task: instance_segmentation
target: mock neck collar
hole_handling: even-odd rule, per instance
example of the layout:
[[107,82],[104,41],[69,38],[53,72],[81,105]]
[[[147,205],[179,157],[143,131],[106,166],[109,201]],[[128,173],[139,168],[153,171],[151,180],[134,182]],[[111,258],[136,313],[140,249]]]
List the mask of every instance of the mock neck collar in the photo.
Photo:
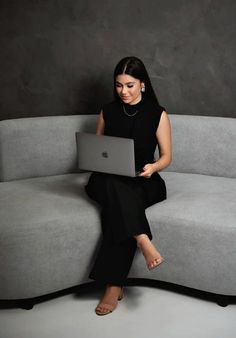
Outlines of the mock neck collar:
[[134,104],[132,104],[126,103],[121,100],[120,101],[122,105],[130,111],[140,109],[143,105],[145,101],[145,99],[143,95],[141,99],[138,103]]

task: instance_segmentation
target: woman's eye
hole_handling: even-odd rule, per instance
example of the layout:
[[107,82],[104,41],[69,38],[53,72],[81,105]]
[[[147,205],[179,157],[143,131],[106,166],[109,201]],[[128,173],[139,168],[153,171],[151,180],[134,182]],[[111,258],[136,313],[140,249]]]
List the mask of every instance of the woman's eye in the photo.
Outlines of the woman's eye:
[[126,87],[131,88],[133,87],[133,85],[129,85]]

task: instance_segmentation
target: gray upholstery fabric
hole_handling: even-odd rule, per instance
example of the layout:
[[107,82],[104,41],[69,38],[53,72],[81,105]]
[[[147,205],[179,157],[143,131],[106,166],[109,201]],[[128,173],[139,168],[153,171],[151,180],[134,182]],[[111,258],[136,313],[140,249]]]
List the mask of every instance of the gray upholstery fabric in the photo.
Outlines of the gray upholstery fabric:
[[221,294],[236,295],[236,206],[236,180],[231,178],[216,177],[203,175],[168,172],[162,172],[161,176],[166,180],[168,195],[166,200],[147,209],[146,213],[153,230],[154,240],[167,262],[151,272],[145,270],[142,265],[143,258],[139,254],[129,276],[135,277],[150,278],[162,280],[202,290]]
[[98,243],[100,232],[99,209],[89,201],[84,191],[84,185],[89,175],[80,173],[28,179],[2,183],[0,191],[0,235],[0,299],[28,298],[77,285],[88,281],[88,274],[91,258]]
[[6,181],[41,176],[56,175],[75,172],[77,171],[75,132],[79,131],[96,132],[97,115],[90,115],[88,119],[87,115],[73,116],[54,116],[16,119],[1,121],[0,126],[0,144],[1,148],[0,157],[0,181]]
[[[201,116],[177,115],[170,115],[169,116],[172,125],[173,147],[173,159],[171,165],[165,170],[168,171],[204,174],[217,176],[232,177],[236,178],[236,152],[233,145],[236,145],[236,119],[228,118]],[[155,156],[158,158],[158,148]]]
[[[99,243],[100,233],[100,209],[85,194],[84,185],[88,178],[89,173],[76,173],[76,157],[75,132],[79,130],[95,132],[97,116],[61,116],[0,121],[0,178],[5,182],[0,182],[0,299],[12,299],[31,298],[71,287],[88,281],[88,274]],[[225,295],[236,295],[236,210],[235,206],[236,194],[236,180],[235,155],[236,127],[235,120],[231,119],[169,115],[172,124],[173,144],[173,161],[170,167],[160,173],[167,185],[167,200],[148,208],[146,212],[152,228],[155,243],[167,261],[158,268],[149,272],[140,253],[136,254],[130,277],[152,278]]]
[[[75,136],[76,130],[95,132],[96,127],[97,115],[81,115],[77,116],[56,116],[33,118],[29,118],[1,121],[0,128],[0,143],[1,147],[0,156],[0,180],[3,181],[41,176],[56,175],[75,172],[77,171]],[[210,117],[179,115],[169,115],[172,127],[173,143],[173,159],[172,164],[165,170],[170,171],[196,173],[228,177],[236,177],[236,152],[229,146],[236,143],[236,120],[231,118]],[[158,157],[158,148],[156,152],[156,157]]]
[[[88,281],[88,274],[100,237],[100,222],[98,206],[89,200],[84,191],[84,185],[89,175],[80,173],[28,179],[2,183],[0,193],[0,234],[0,256],[5,258],[1,259],[0,280],[0,299],[26,298],[48,293]],[[171,282],[207,291],[224,294],[236,294],[235,278],[236,274],[236,211],[235,207],[236,193],[236,183],[234,179],[182,173],[162,172],[162,176],[166,182],[168,190],[168,199],[147,209],[146,213],[151,225],[155,242],[166,259],[166,263],[151,272],[147,270],[142,254],[138,254],[130,273],[130,277],[152,278]]]

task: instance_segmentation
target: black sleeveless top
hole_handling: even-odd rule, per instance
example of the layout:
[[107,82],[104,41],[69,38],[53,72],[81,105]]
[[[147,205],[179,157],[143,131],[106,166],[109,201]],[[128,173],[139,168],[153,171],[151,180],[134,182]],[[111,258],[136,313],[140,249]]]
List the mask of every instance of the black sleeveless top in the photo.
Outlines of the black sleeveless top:
[[[158,127],[161,115],[165,108],[146,98],[142,98],[140,102],[134,105],[125,104],[121,101],[114,101],[103,106],[102,110],[105,123],[104,135],[115,136],[119,137],[130,138],[134,140],[135,150],[135,162],[136,170],[141,170],[145,164],[154,162],[154,154],[157,144],[156,131]],[[134,116],[127,116],[127,114],[132,115]]]

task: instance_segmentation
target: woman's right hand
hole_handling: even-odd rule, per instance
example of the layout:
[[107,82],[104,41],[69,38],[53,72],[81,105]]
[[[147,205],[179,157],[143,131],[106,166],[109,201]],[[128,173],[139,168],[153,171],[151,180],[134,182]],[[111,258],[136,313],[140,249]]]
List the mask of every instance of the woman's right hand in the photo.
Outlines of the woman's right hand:
[[150,178],[155,171],[156,171],[155,168],[154,164],[150,163],[146,164],[143,168],[143,171],[138,175],[141,177]]

